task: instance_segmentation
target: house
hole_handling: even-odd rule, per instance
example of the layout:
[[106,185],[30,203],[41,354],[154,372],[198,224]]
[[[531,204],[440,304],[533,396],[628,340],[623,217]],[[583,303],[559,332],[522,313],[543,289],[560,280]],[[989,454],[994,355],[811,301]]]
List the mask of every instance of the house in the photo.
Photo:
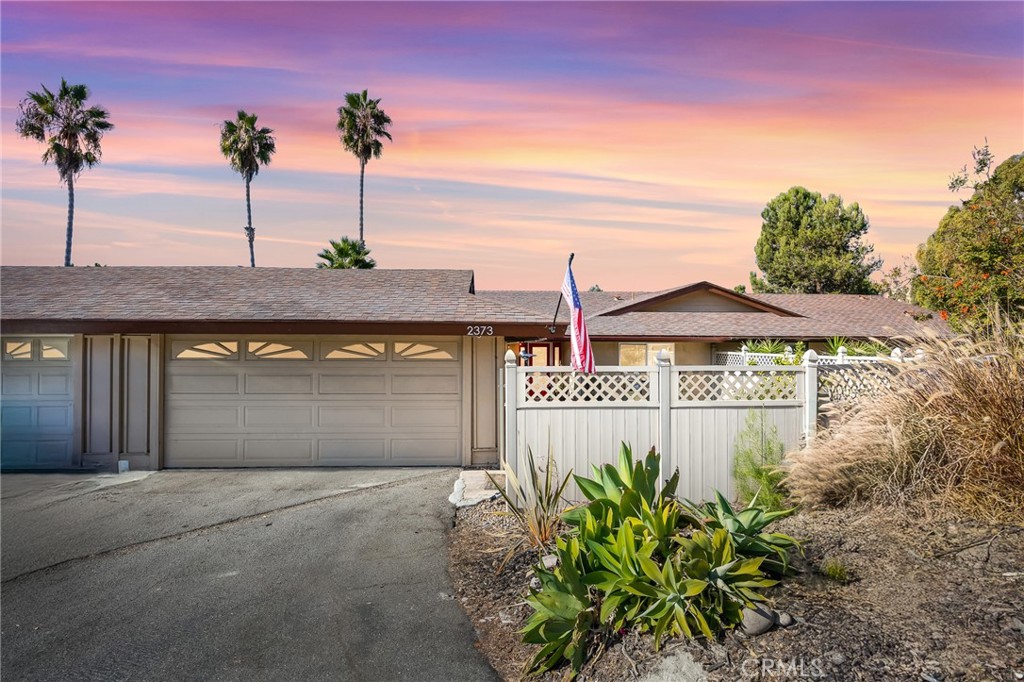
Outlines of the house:
[[[674,365],[712,365],[717,351],[738,350],[745,340],[770,338],[798,342],[820,351],[829,337],[844,337],[851,340],[892,339],[907,340],[952,333],[944,321],[920,307],[877,296],[832,294],[744,294],[704,281],[659,292],[579,292],[597,365],[652,366],[658,351],[666,350]],[[507,338],[511,348],[529,365],[567,364],[568,344],[561,330],[568,320],[564,303],[560,308],[558,333],[538,338]],[[549,325],[559,300],[559,291],[479,291],[479,296],[549,316]]]
[[[132,468],[272,466],[411,465],[478,465],[498,462],[501,446],[499,374],[508,343],[538,364],[565,364],[565,317],[550,331],[558,292],[476,292],[472,270],[335,270],[221,267],[4,267],[0,271],[0,330],[2,350],[2,393],[0,397],[0,463],[4,468],[111,467],[126,459]],[[865,336],[919,335],[944,326],[920,309],[876,297],[838,296],[747,296],[704,282],[653,294],[581,293],[599,364],[647,364],[659,349],[667,348],[676,364],[709,364],[713,349],[754,337],[818,340],[834,335]]]

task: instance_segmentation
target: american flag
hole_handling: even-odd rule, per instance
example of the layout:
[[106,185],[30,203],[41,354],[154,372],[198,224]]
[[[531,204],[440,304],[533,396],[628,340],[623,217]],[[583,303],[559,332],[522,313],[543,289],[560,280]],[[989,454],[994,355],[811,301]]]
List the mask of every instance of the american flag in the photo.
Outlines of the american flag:
[[595,367],[593,351],[587,330],[579,296],[572,272],[570,259],[562,286],[561,291],[570,308],[570,324],[568,329],[571,339],[571,365],[574,370],[586,373],[595,373]]

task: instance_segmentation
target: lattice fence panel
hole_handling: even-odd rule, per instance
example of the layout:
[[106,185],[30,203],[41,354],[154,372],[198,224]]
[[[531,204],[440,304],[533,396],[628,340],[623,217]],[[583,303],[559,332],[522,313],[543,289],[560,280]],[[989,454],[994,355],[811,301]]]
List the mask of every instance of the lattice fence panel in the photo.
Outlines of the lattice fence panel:
[[577,402],[637,403],[650,402],[652,391],[650,374],[646,372],[603,372],[596,374],[532,372],[525,375],[525,402],[530,403],[554,403]]
[[835,365],[819,367],[819,396],[822,400],[837,403],[878,395],[889,387],[891,368],[885,365],[864,363],[855,365]]
[[748,371],[712,372],[701,371],[697,372],[680,371],[677,389],[677,396],[680,401],[690,402],[737,401],[781,401],[798,400],[798,382],[802,374],[790,371],[752,370]]

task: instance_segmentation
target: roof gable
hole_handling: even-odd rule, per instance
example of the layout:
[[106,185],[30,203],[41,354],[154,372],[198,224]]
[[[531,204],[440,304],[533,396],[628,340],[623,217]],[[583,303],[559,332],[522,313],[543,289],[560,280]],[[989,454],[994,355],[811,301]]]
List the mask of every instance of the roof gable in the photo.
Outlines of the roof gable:
[[631,312],[696,312],[719,313],[768,313],[785,317],[802,317],[802,315],[774,304],[748,296],[706,281],[702,281],[688,285],[646,295],[625,303],[620,303],[599,312],[598,316],[616,316]]

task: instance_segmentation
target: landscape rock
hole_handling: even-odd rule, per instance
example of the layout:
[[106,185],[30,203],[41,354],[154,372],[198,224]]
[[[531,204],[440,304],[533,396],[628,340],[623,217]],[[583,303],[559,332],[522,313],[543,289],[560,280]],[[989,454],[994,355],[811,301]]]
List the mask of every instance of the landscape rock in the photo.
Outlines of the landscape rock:
[[786,612],[779,612],[777,615],[777,622],[780,627],[787,628],[791,627],[796,624],[796,621],[792,615]]
[[648,673],[640,678],[640,682],[706,682],[707,675],[700,663],[696,662],[690,653],[684,650],[677,650],[660,659],[655,667]]
[[541,561],[545,569],[549,571],[553,570],[558,564],[558,557],[555,555],[549,554],[542,557]]
[[766,607],[762,606],[758,606],[754,608],[744,608],[742,621],[740,629],[742,633],[748,636],[757,636],[765,633],[772,629],[776,621],[776,616],[774,612]]

